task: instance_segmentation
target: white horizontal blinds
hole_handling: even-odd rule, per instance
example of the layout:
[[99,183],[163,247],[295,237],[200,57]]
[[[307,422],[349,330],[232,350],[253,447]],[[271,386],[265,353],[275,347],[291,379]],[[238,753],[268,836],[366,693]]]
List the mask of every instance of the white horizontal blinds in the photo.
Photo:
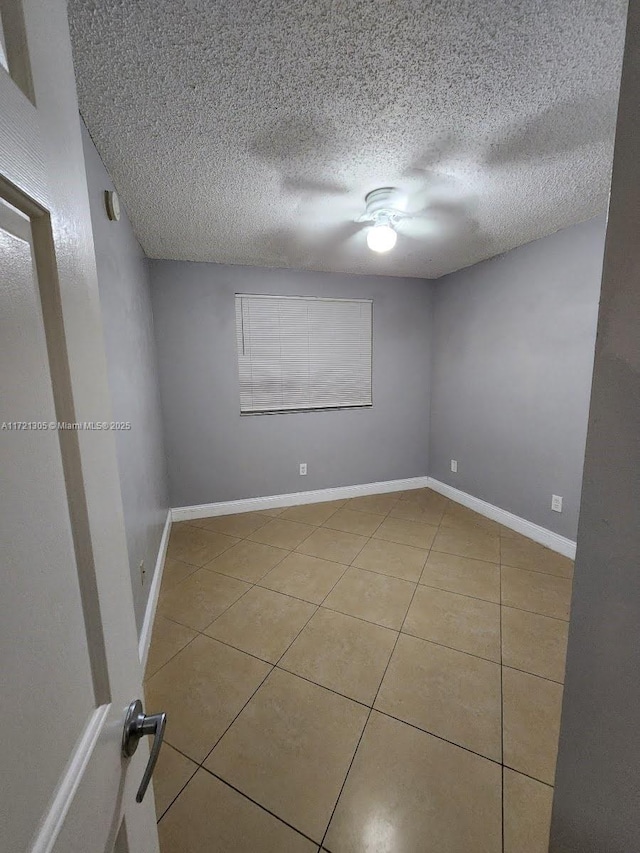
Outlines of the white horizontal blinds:
[[265,412],[359,406],[371,406],[372,318],[372,301],[287,297],[269,297],[238,294],[236,298],[236,322],[241,404],[241,412]]

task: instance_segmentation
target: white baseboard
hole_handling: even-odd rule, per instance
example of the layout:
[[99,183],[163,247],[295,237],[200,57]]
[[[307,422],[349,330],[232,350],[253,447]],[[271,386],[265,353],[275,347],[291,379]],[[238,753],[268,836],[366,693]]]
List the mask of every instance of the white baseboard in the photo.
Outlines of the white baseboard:
[[378,494],[424,488],[428,486],[428,476],[413,478],[317,490],[287,494],[173,508],[171,512],[173,522],[193,519],[299,505]]
[[144,673],[150,644],[153,625],[162,578],[172,521],[172,510],[168,510],[166,519],[161,539],[146,607],[144,619],[139,640],[139,657]]
[[428,487],[452,500],[529,538],[571,559],[575,559],[576,543],[571,540],[466,493],[440,481],[428,477]]

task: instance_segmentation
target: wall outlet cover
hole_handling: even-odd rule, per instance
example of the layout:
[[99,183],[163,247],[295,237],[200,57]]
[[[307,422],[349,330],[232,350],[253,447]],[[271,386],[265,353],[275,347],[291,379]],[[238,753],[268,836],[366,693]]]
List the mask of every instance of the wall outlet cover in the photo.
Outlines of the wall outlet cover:
[[307,463],[300,463],[299,470],[300,475],[302,476],[307,475]]
[[551,506],[552,510],[558,512],[562,512],[562,506],[563,500],[562,496],[552,495],[552,501]]
[[457,473],[458,469],[458,464],[457,460],[452,459],[451,462],[451,471],[455,473]]

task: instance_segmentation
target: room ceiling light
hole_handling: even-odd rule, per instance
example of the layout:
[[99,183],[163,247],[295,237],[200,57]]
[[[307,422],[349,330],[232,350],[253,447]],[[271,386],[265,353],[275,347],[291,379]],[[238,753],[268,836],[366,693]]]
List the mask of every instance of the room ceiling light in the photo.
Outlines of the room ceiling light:
[[397,234],[391,225],[385,222],[377,222],[373,227],[368,230],[366,239],[368,247],[373,251],[380,253],[384,253],[391,250],[395,246],[397,239]]
[[366,240],[370,250],[380,253],[388,252],[395,247],[397,239],[397,234],[395,227],[396,222],[404,215],[400,205],[401,201],[399,191],[394,188],[387,187],[370,191],[365,198],[366,212],[360,219],[361,222],[370,223],[371,227],[367,231]]

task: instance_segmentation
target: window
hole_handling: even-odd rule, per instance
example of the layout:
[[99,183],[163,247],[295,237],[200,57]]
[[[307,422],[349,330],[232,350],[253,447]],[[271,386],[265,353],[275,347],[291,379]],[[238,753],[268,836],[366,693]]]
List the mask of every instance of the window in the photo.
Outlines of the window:
[[350,407],[372,406],[372,325],[373,305],[371,300],[357,300],[236,294],[236,323],[241,413],[266,413]]

